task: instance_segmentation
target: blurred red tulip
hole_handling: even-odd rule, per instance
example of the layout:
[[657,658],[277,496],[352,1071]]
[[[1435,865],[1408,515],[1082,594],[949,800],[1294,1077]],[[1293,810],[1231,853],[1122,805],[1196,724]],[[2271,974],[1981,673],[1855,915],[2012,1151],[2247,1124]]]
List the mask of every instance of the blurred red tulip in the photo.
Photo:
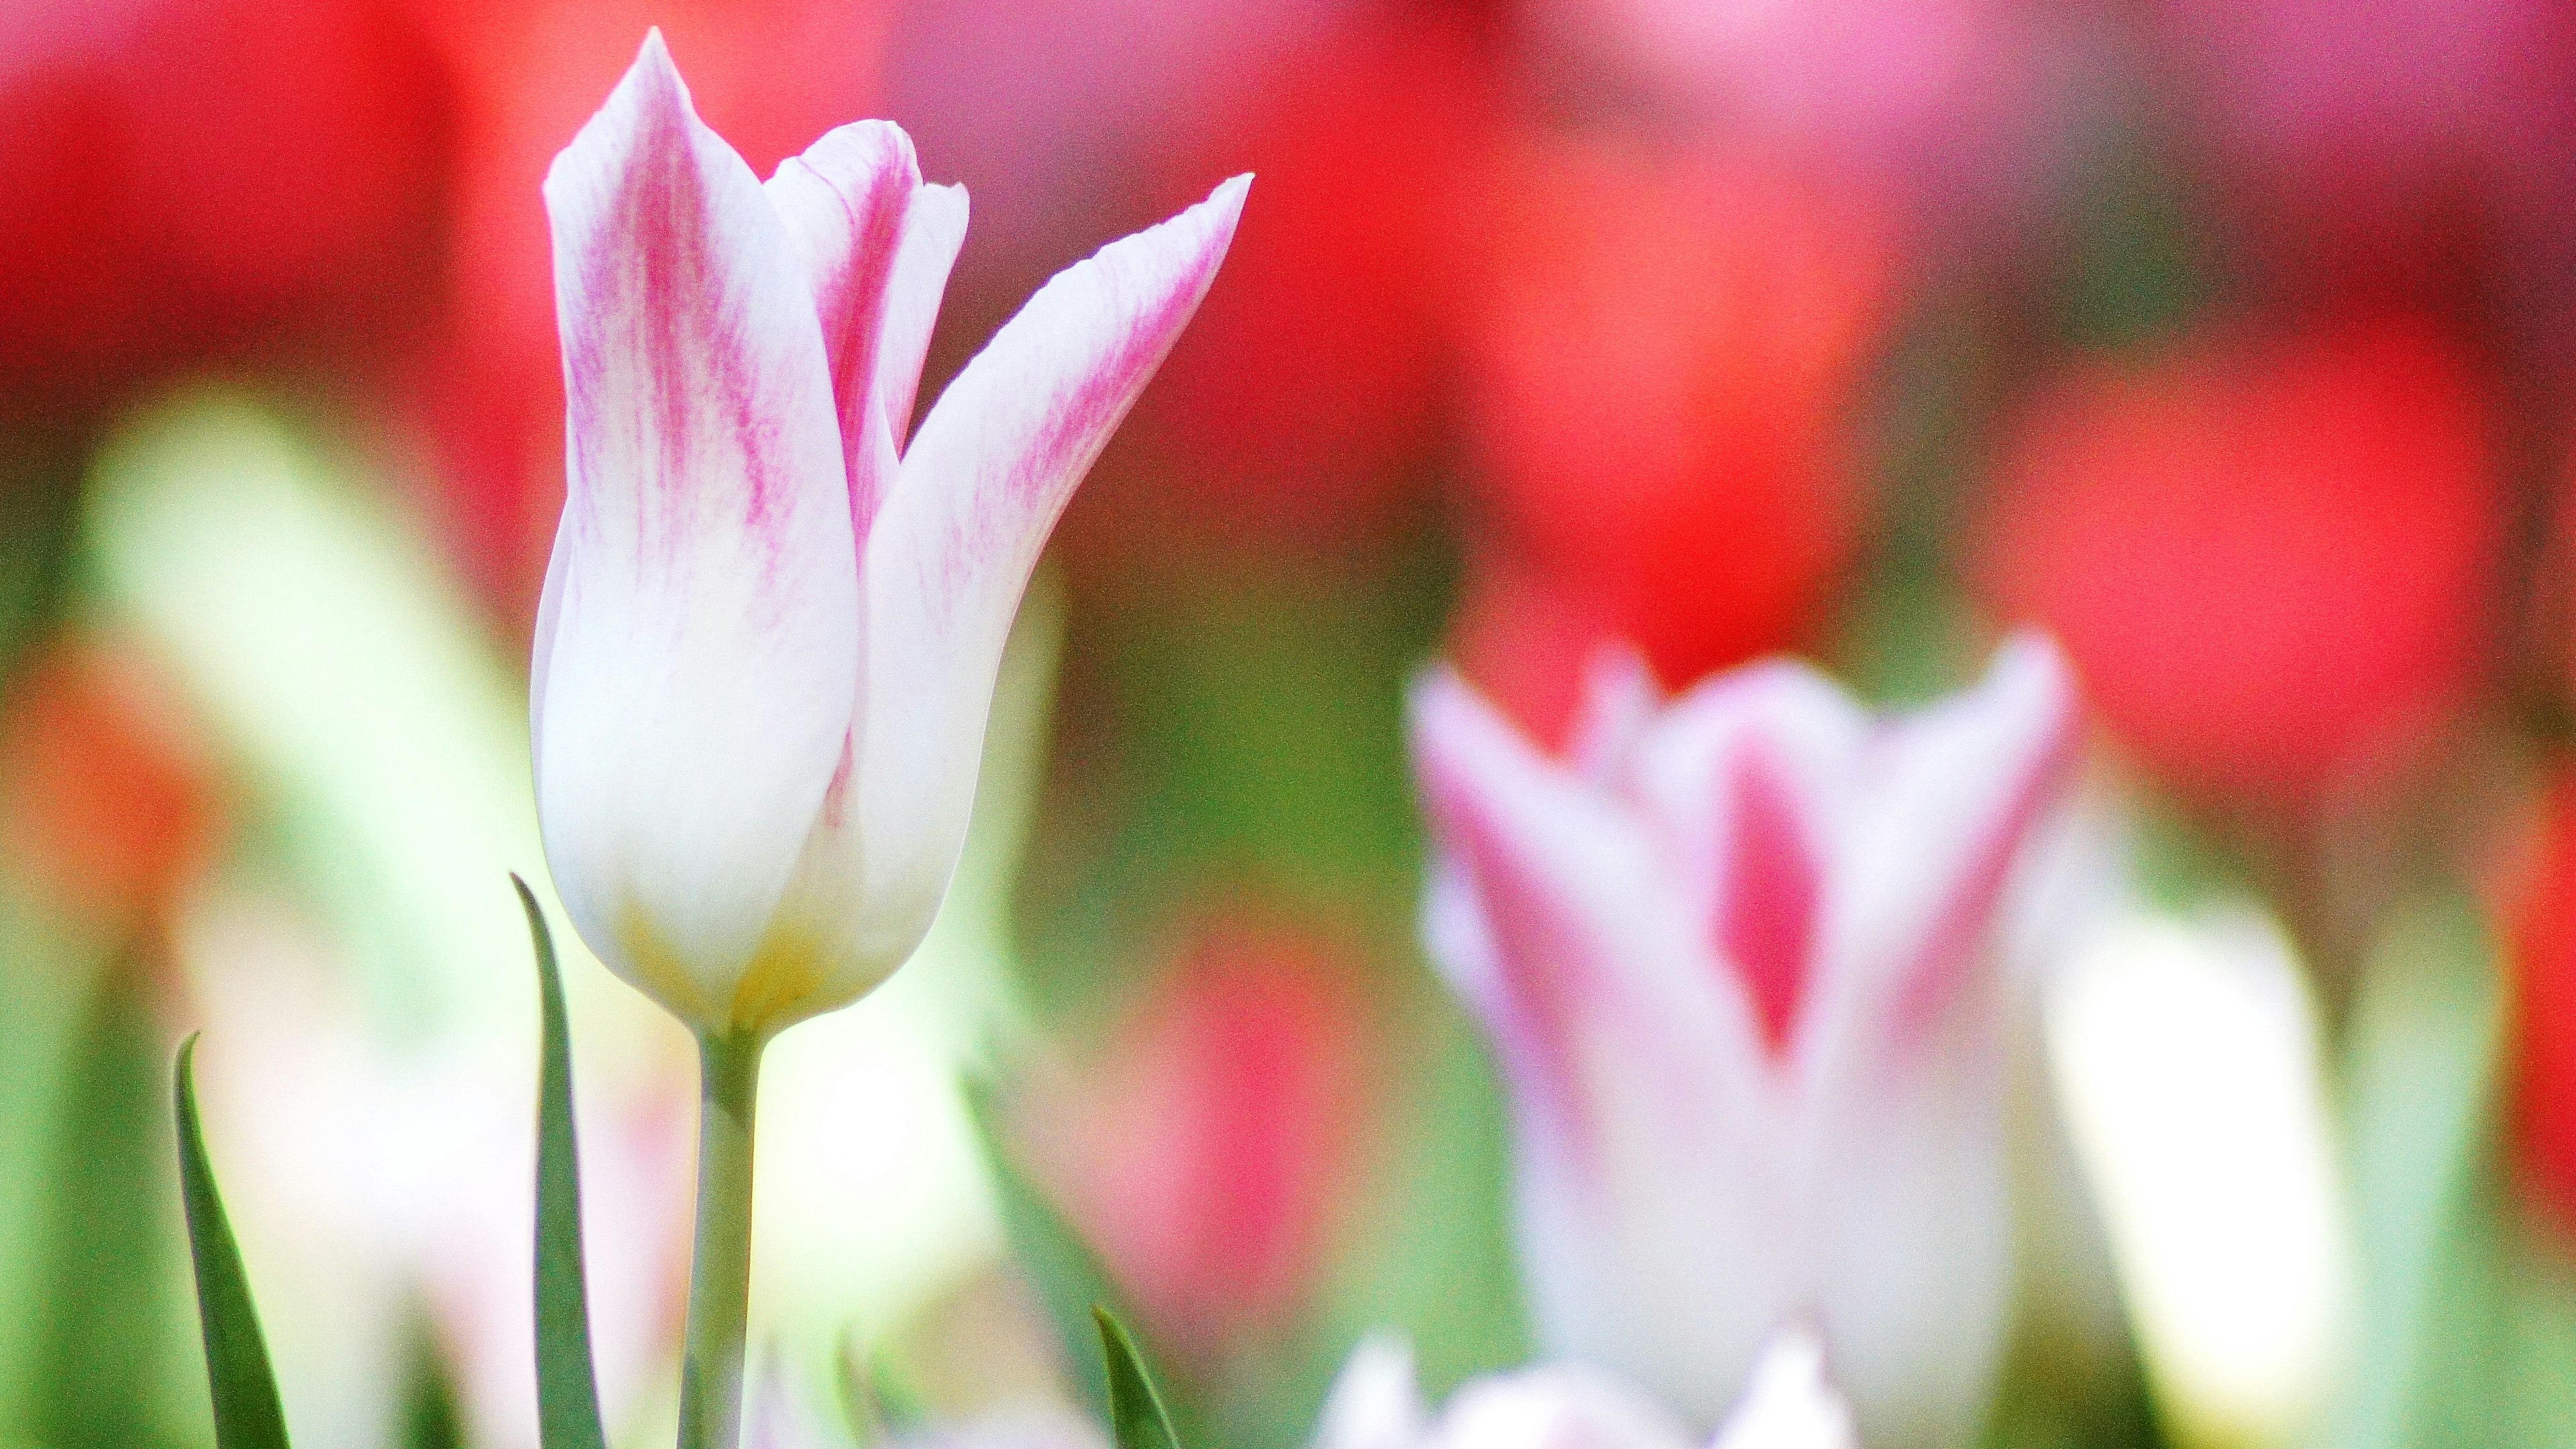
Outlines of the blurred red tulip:
[[763,177],[822,132],[871,114],[886,8],[876,0],[467,0],[453,5],[416,0],[425,26],[461,81],[453,308],[447,337],[412,391],[438,449],[437,494],[430,502],[480,592],[502,609],[532,609],[562,495],[563,395],[556,340],[549,234],[539,191],[548,166],[629,66],[647,30],[658,25],[687,75],[695,107]]
[[2308,336],[2207,341],[2168,352],[2099,361],[2053,381],[2029,406],[2007,439],[1979,562],[1984,591],[2004,615],[2043,621],[2068,648],[2103,719],[2144,761],[2178,785],[2203,794],[2297,804],[2327,787],[2369,783],[2460,700],[2480,666],[2503,527],[2495,458],[2481,388],[2449,346],[2414,324],[2390,321]]
[[2576,1227],[2576,775],[2562,774],[2552,787],[2531,874],[2511,912],[2512,1011],[2512,1126],[2520,1171],[2526,1185],[2572,1227]]
[[435,57],[392,1],[138,0],[90,6],[48,2],[10,9],[0,32],[0,254],[9,257],[13,285],[0,291],[0,385],[60,400],[126,380],[153,367],[322,339],[337,345],[371,344],[426,317],[437,265],[450,93]]
[[1030,1101],[1020,1136],[1040,1177],[1166,1347],[1202,1359],[1263,1328],[1277,1327],[1302,1304],[1321,1260],[1334,1209],[1350,1195],[1360,1126],[1365,1010],[1348,979],[1347,953],[1323,937],[1274,921],[1232,912],[1196,927],[1147,1002],[1105,1038],[1108,1044],[1064,1090]]
[[1467,239],[1458,215],[1462,179],[1485,148],[1495,110],[1481,56],[1457,28],[1419,19],[1362,25],[1276,66],[1192,123],[1184,154],[1163,164],[1172,197],[1204,191],[1204,181],[1247,169],[1259,176],[1260,199],[1247,208],[1220,288],[1214,290],[1139,406],[1140,433],[1161,443],[1155,470],[1107,480],[1084,535],[1120,553],[1181,527],[1239,545],[1285,540],[1321,547],[1389,528],[1424,475],[1448,371],[1444,343],[1457,252]]
[[12,878],[30,885],[74,923],[119,943],[165,928],[212,846],[219,816],[213,765],[202,743],[192,736],[172,693],[141,660],[94,640],[68,636],[39,647],[12,685],[0,723],[0,848]]
[[1848,552],[1864,500],[1848,427],[1854,396],[1890,312],[1889,262],[1875,219],[1794,173],[1740,160],[1651,156],[1570,138],[1511,152],[1491,177],[1489,267],[1466,337],[1480,560],[1456,648],[1465,669],[1543,739],[1559,736],[1584,662],[1612,638],[1635,643],[1671,688],[1796,641],[1809,629]]

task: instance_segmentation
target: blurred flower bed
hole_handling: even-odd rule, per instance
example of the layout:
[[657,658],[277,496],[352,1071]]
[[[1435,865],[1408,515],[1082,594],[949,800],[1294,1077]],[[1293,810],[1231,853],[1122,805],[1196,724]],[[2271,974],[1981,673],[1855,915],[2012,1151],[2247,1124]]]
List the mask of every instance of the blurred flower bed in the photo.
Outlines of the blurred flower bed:
[[[545,880],[529,783],[525,660],[563,488],[565,402],[540,178],[658,25],[707,119],[763,175],[834,124],[890,116],[974,208],[915,412],[1046,276],[1249,170],[1259,177],[1220,280],[1075,500],[1011,640],[960,878],[919,960],[868,1001],[783,1036],[768,1071],[753,1295],[756,1441],[788,1445],[860,1383],[903,1436],[1091,1445],[1088,1302],[1118,1303],[1155,1357],[1190,1449],[1292,1449],[1315,1441],[1335,1377],[1372,1332],[1403,1335],[1420,1396],[1560,1355],[1605,1363],[1710,1432],[1764,1335],[1774,1289],[1812,1267],[1840,1286],[1803,1300],[1872,1446],[2563,1444],[2576,1427],[2576,14],[2532,0],[1805,0],[733,0],[23,0],[0,18],[0,1444],[131,1449],[209,1443],[165,1110],[170,1050],[202,1026],[205,1105],[300,1443],[533,1446],[525,1270],[537,1025],[510,871]],[[1484,995],[1437,918],[1499,765],[1476,730],[1518,731],[1535,770],[1597,765],[1619,659],[1651,701],[1788,653],[1885,709],[2006,687],[2018,629],[2053,638],[2071,677],[2064,810],[1990,888],[1994,1041],[1947,1048],[2012,1129],[1998,1161],[1925,1149],[1957,1184],[1879,1259],[1751,1233],[1708,1161],[1758,1182],[1807,1170],[1673,1123],[1607,1136],[1627,1214],[1537,1178],[1526,1003]],[[686,1036],[571,945],[602,1388],[618,1444],[667,1439],[687,1260],[692,1068]],[[1775,1049],[1796,1015],[1753,975],[1839,920],[1816,881],[1731,881],[1700,923],[1743,961]],[[1652,828],[1765,831],[1829,783],[1748,765]],[[1650,1100],[1649,1071],[1585,1038],[1585,1090]],[[1744,705],[1794,763],[1832,710]],[[1895,1133],[1915,1099],[1871,1077],[1841,1109]],[[1864,895],[1911,867],[1829,860]],[[1617,1252],[1550,1258],[1538,1221]]]

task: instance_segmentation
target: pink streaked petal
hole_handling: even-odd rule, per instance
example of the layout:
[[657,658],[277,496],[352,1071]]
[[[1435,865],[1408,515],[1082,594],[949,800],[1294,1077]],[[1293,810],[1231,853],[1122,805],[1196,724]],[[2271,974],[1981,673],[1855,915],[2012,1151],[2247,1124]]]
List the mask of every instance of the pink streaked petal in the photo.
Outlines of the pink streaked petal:
[[950,273],[968,228],[968,194],[962,185],[924,185],[915,194],[889,286],[879,347],[875,390],[893,443],[900,452],[908,440],[920,377]]
[[859,587],[826,354],[814,304],[780,220],[742,160],[698,120],[657,33],[603,107],[555,162],[546,181],[568,402],[568,491],[541,654],[537,793],[550,867],[583,937],[628,978],[693,1020],[709,988],[738,970],[760,940],[815,816],[854,708],[859,670]]
[[867,121],[839,127],[782,164],[764,189],[793,240],[814,296],[831,366],[855,535],[862,541],[893,478],[898,447],[876,395],[889,294],[920,179],[913,145],[901,129],[888,121]]
[[2029,839],[2069,784],[2082,720],[2070,674],[2053,643],[2028,633],[2006,642],[1978,686],[1888,727],[1872,761],[1868,806],[1843,840],[1826,907],[1820,958],[1840,1026],[1855,1036],[1847,1049],[1865,1053],[1916,1044],[2001,954],[1994,948],[1995,912]]
[[1589,778],[1607,785],[1622,785],[1636,749],[1664,702],[1649,662],[1632,646],[1614,645],[1602,647],[1587,669],[1583,695],[1568,733],[1567,758]]
[[1742,1104],[1758,1054],[1749,1020],[1706,984],[1714,973],[1703,938],[1665,872],[1666,863],[1648,832],[1616,797],[1547,759],[1454,673],[1440,670],[1415,685],[1410,732],[1417,778],[1442,863],[1426,906],[1426,945],[1492,1035],[1516,1095],[1573,1140],[1589,1137],[1602,1093],[1626,1100],[1640,1094],[1603,1079],[1604,1053],[1620,1077],[1655,1084],[1642,1096],[1696,1114],[1733,1095]]
[[1873,728],[1868,716],[1835,685],[1805,666],[1774,662],[1736,671],[1693,689],[1652,724],[1635,752],[1634,788],[1649,808],[1731,976],[1775,1054],[1786,1052],[1801,1033],[1814,975],[1817,921],[1833,854],[1855,806],[1855,790]]
[[914,439],[869,535],[862,570],[866,599],[866,716],[857,733],[856,807],[846,825],[819,841],[864,904],[819,924],[843,941],[840,969],[856,979],[881,977],[911,953],[935,914],[963,843],[997,668],[1019,601],[1055,520],[1211,284],[1233,233],[1249,178],[1237,178],[1177,218],[1110,245],[1050,281],[949,386]]

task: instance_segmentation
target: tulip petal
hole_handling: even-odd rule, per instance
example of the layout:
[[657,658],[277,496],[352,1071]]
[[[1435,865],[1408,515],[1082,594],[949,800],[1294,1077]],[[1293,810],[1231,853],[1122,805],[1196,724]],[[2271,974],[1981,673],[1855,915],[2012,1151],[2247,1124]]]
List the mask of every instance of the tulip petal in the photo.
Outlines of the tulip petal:
[[1796,1327],[1777,1335],[1754,1368],[1742,1399],[1716,1435],[1712,1449],[1854,1449],[1858,1441],[1849,1408],[1827,1380],[1822,1346],[1810,1330]]
[[865,121],[839,127],[781,165],[764,189],[793,241],[817,309],[831,367],[855,535],[862,540],[895,472],[897,447],[875,392],[888,296],[920,178],[912,144],[901,128],[887,121]]
[[[814,995],[846,999],[891,971],[911,953],[934,918],[963,841],[996,670],[1019,600],[1050,531],[1081,478],[1195,309],[1229,244],[1249,178],[1237,178],[1179,217],[1112,244],[1048,282],[947,389],[913,441],[866,543],[866,717],[857,732],[855,802],[835,801],[816,832],[801,915],[839,942],[833,976]],[[922,272],[932,271],[944,233],[925,232]]]
[[1604,1105],[1585,1100],[1596,1081],[1592,1050],[1622,1040],[1634,1048],[1623,1075],[1662,1070],[1661,1099],[1697,1111],[1707,1095],[1699,1078],[1710,1066],[1754,1060],[1747,1022],[1704,985],[1712,972],[1702,935],[1680,904],[1653,839],[1618,799],[1551,761],[1451,671],[1441,670],[1418,682],[1413,693],[1411,733],[1423,803],[1440,852],[1425,928],[1439,967],[1485,1022],[1517,1090],[1557,1114],[1556,1128],[1583,1136]]
[[1319,1416],[1311,1449],[1423,1449],[1428,1419],[1417,1382],[1412,1352],[1403,1340],[1380,1334],[1364,1339],[1338,1374]]
[[918,385],[949,275],[960,249],[968,226],[968,195],[963,185],[924,185],[915,193],[888,289],[874,384],[892,441],[900,452],[909,437]]
[[1981,968],[2000,957],[1991,947],[1996,909],[2026,841],[2069,777],[2081,722],[2070,674],[2053,643],[2026,633],[2005,643],[1980,684],[1930,709],[1887,725],[1873,748],[1866,806],[1853,816],[1838,847],[1840,859],[1820,927],[1819,990],[1835,998],[1825,1013],[1862,1037],[1847,1048],[1865,1054],[1918,1050]]
[[538,654],[538,791],[549,863],[581,934],[624,975],[693,1022],[756,948],[818,810],[853,715],[859,663],[858,581],[827,357],[815,306],[782,223],[747,166],[696,117],[657,33],[604,106],[556,161],[546,180],[568,401],[568,496]]
[[1748,668],[1698,686],[1653,723],[1636,749],[1635,784],[1677,858],[1676,875],[1693,894],[1748,1006],[1776,1053],[1803,1037],[1815,969],[1816,927],[1826,876],[1852,811],[1873,726],[1867,715],[1831,682],[1804,666],[1778,662]]

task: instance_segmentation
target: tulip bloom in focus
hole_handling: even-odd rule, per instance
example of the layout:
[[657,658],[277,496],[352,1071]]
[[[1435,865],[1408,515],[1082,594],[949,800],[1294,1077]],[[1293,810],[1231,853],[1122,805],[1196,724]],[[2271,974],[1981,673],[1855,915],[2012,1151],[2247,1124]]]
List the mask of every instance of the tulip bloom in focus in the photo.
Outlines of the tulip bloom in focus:
[[862,995],[910,955],[935,915],[962,843],[998,660],[1020,595],[1057,514],[1204,294],[1229,241],[1249,180],[1239,177],[1175,220],[1116,243],[1049,282],[952,384],[906,444],[924,350],[967,217],[962,190],[921,184],[909,140],[889,123],[835,129],[763,185],[730,147],[699,121],[658,34],[546,179],[569,410],[569,493],[540,608],[531,682],[536,776],[548,861],[580,933],[619,973],[705,1035],[759,1036]]
[[1687,1413],[1714,1419],[1770,1334],[1794,1319],[1816,1324],[1869,1443],[1957,1444],[1979,1423],[2004,1329],[2011,1233],[2004,1120],[2009,1006],[1992,920],[2033,828],[2056,802],[2076,744],[2077,705],[2055,649],[2027,637],[2004,647],[1982,684],[1916,715],[1877,721],[1812,670],[1774,662],[1716,678],[1660,708],[1638,665],[1600,671],[1569,763],[1545,755],[1453,675],[1436,674],[1417,690],[1412,727],[1417,771],[1439,854],[1425,908],[1433,958],[1488,1031],[1513,1100],[1519,1240],[1533,1313],[1548,1349],[1622,1371]]
[[2260,344],[2219,344],[2083,369],[2043,390],[2008,441],[1981,562],[1985,590],[2000,610],[2037,620],[2063,640],[2111,731],[2168,780],[2204,795],[2298,805],[2339,786],[2381,778],[2425,728],[2437,725],[2473,681],[2503,540],[2496,466],[2481,395],[2459,359],[2419,326],[2380,324]]
[[[1475,1381],[1457,1390],[1435,1422],[1422,1403],[1408,1349],[1390,1339],[1364,1342],[1343,1370],[1323,1411],[1312,1449],[1536,1449],[1540,1446],[1579,1446],[1583,1449],[1687,1449],[1694,1438],[1668,1412],[1613,1378],[1580,1365],[1545,1365]],[[1710,1449],[1854,1449],[1856,1441],[1848,1408],[1826,1379],[1821,1348],[1808,1333],[1793,1329],[1778,1335],[1760,1357],[1737,1404],[1710,1442]]]

